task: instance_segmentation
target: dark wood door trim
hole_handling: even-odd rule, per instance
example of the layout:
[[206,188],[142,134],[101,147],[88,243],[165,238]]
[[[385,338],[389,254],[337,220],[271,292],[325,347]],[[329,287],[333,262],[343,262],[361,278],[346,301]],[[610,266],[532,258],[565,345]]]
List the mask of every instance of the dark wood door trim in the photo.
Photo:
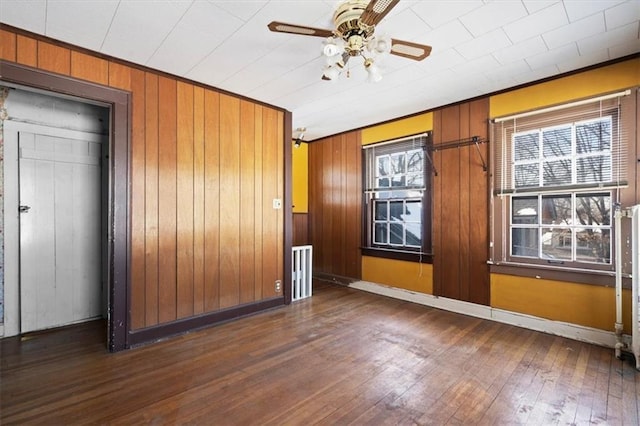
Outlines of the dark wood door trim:
[[108,308],[109,315],[108,324],[108,349],[113,352],[125,349],[130,346],[127,339],[129,328],[128,320],[130,283],[129,272],[130,259],[129,192],[130,108],[130,94],[124,91],[0,60],[0,81],[21,86],[60,94],[108,105],[111,110],[111,132],[109,140],[109,157],[107,163],[109,180],[103,183],[108,194],[109,205],[107,215],[109,235],[103,236],[108,242],[108,274],[109,297]]

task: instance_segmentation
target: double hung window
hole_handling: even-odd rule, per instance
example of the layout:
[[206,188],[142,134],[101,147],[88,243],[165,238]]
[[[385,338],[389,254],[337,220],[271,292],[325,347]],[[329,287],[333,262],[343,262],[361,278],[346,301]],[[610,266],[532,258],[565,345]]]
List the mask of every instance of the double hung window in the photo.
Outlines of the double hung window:
[[492,137],[495,142],[494,197],[494,240],[493,260],[497,262],[562,265],[567,268],[610,269],[612,264],[613,216],[615,206],[621,199],[621,193],[628,185],[626,174],[629,167],[624,119],[629,119],[622,105],[623,93],[598,99],[497,120],[492,125]]
[[427,245],[430,247],[430,227],[428,223],[430,206],[427,197],[429,181],[427,153],[429,136],[421,136],[398,141],[364,146],[365,175],[364,196],[366,232],[365,249],[381,252],[396,252],[423,253]]

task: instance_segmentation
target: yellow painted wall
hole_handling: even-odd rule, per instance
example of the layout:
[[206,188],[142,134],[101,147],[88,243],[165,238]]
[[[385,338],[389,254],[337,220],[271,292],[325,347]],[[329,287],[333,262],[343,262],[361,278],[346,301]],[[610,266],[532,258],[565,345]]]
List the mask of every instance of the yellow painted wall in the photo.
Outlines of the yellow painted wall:
[[378,142],[390,140],[413,135],[432,130],[433,128],[433,112],[425,113],[383,124],[369,127],[362,130],[361,144],[366,145]]
[[432,265],[413,262],[366,256],[362,256],[362,280],[371,282],[428,294],[433,294],[433,270]]
[[[491,307],[532,315],[543,318],[575,324],[609,331],[613,331],[616,317],[615,308],[615,289],[610,287],[572,283],[499,274],[491,274],[490,282],[491,288]],[[626,327],[624,332],[631,333],[631,291],[626,289],[623,292],[623,322]]]
[[640,57],[626,61],[577,74],[493,96],[490,99],[490,114],[492,118],[530,110],[607,93],[634,86],[640,85]]
[[[433,294],[433,272],[432,265],[367,256],[362,256],[362,280],[428,294]],[[433,112],[428,112],[370,127],[362,129],[361,136],[362,145],[366,145],[423,133],[433,129]]]
[[[511,311],[533,315],[553,320],[566,322],[611,331],[615,322],[615,289],[598,286],[495,274],[491,274],[491,306]],[[640,58],[635,58],[630,60],[497,95],[490,98],[490,117],[497,117],[604,94],[640,85]],[[630,291],[626,291],[625,297],[624,324],[630,333],[631,315],[631,298]]]
[[299,147],[296,148],[292,142],[292,191],[293,213],[308,213],[308,143],[301,143]]

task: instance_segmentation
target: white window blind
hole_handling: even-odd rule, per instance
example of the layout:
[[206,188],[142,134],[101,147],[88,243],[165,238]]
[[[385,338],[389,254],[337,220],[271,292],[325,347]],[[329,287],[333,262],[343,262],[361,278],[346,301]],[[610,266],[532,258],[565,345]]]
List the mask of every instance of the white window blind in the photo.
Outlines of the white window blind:
[[493,120],[491,130],[494,143],[494,174],[493,183],[495,195],[535,192],[553,192],[594,188],[615,188],[627,186],[628,180],[628,131],[623,122],[634,118],[634,112],[625,107],[625,98],[630,93],[627,91],[601,97]]
[[428,136],[420,135],[413,137],[364,146],[367,175],[365,185],[365,191],[371,192],[410,189],[413,190],[421,190],[425,188],[424,169],[429,166],[425,161],[425,149]]

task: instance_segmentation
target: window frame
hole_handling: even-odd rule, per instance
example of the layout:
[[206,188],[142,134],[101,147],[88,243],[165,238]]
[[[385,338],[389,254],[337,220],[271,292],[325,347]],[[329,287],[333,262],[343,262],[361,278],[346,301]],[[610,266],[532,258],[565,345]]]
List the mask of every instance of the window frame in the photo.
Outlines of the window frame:
[[[625,232],[626,226],[623,221],[622,230],[615,229],[613,218],[616,204],[626,207],[636,204],[636,183],[633,179],[636,165],[636,143],[637,123],[640,113],[636,108],[640,94],[636,88],[619,92],[529,111],[509,117],[491,119],[492,150],[491,157],[493,161],[489,259],[490,272],[538,279],[542,278],[579,283],[610,286],[614,284],[615,268],[615,232]],[[571,261],[556,262],[538,258],[529,258],[511,255],[512,239],[512,198],[519,196],[538,196],[569,193],[573,194],[594,193],[610,193],[610,263],[575,262]],[[574,128],[578,125],[599,119],[608,110],[613,111],[610,152],[613,166],[610,171],[611,180],[604,185],[575,183],[564,186],[515,188],[514,174],[511,169],[505,174],[503,157],[513,155],[513,147],[506,148],[504,135],[516,133],[515,128],[520,131],[565,125],[569,122]],[[630,251],[622,247],[623,277],[630,273]],[[596,114],[596,104],[603,114]],[[573,140],[572,147],[574,153],[577,148]],[[514,166],[509,162],[508,167]]]
[[[569,192],[549,194],[542,193],[510,195],[509,216],[508,248],[509,252],[507,257],[510,261],[544,265],[562,265],[567,267],[580,268],[609,269],[613,264],[613,218],[615,202],[615,195],[613,191],[569,191]],[[561,197],[570,197],[571,219],[577,218],[577,198],[589,196],[609,196],[608,224],[594,225],[588,225],[572,223],[560,224],[545,223],[543,209],[544,211],[543,198]],[[603,235],[608,235],[609,240],[608,249],[608,262],[593,262],[577,260],[578,256],[578,239],[576,235],[578,230],[597,229],[602,231]],[[544,247],[543,234],[545,229],[568,229],[571,234],[570,243],[571,259],[561,258],[544,257]],[[514,254],[514,229],[535,229],[537,234],[537,256],[529,256],[522,254]],[[537,206],[536,223],[514,223],[514,199],[531,199],[536,198]],[[564,243],[567,236],[563,236]],[[576,245],[572,245],[575,238]]]
[[[364,183],[362,193],[362,244],[361,249],[362,255],[424,263],[432,263],[433,258],[432,251],[431,224],[432,192],[431,184],[432,170],[431,158],[432,142],[432,132],[427,132],[422,134],[414,135],[399,139],[385,141],[363,146],[362,153],[362,171]],[[375,224],[384,222],[381,220],[375,221],[375,207],[377,203],[384,202],[389,204],[396,201],[411,202],[420,201],[422,205],[421,212],[421,245],[416,245],[378,244],[374,243]],[[372,188],[370,182],[376,180],[377,174],[372,177],[369,173],[369,166],[377,164],[376,157],[369,158],[371,150],[382,146],[386,147],[384,155],[392,156],[396,152],[409,152],[421,146],[423,152],[423,159],[422,170],[423,188],[400,187],[394,190],[390,185],[389,190]],[[376,198],[374,193],[391,193],[395,191],[400,192],[422,191],[421,196],[408,196],[402,197]],[[399,145],[398,151],[393,151],[393,145]],[[417,223],[415,222],[403,222],[406,231],[406,223]],[[404,174],[411,174],[407,169]],[[416,144],[409,147],[408,143]],[[406,244],[406,235],[403,240]]]

